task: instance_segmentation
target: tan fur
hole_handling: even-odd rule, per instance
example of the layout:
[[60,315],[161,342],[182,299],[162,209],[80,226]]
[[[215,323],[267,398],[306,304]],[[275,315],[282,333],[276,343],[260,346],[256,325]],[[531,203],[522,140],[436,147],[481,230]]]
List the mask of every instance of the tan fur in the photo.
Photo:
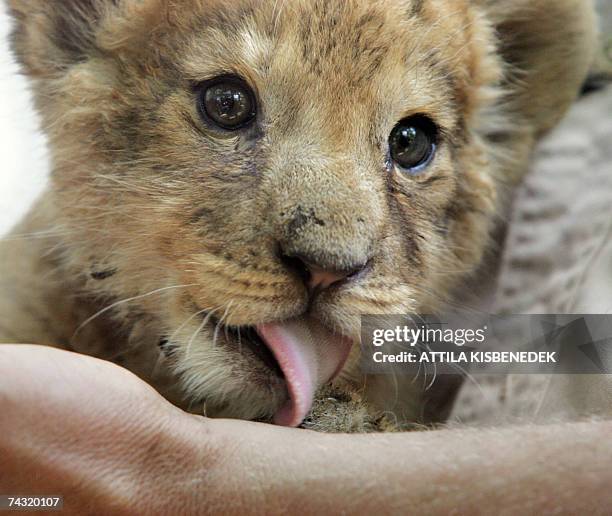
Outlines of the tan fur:
[[[136,371],[171,399],[210,414],[255,419],[269,417],[286,397],[283,381],[271,374],[246,348],[240,350],[206,314],[228,325],[251,325],[308,314],[336,331],[358,339],[360,314],[430,312],[450,300],[480,264],[508,187],[521,177],[534,141],[557,122],[576,95],[590,64],[593,35],[592,7],[582,0],[288,0],[284,1],[144,0],[8,0],[15,18],[14,49],[32,84],[50,146],[53,172],[49,190],[0,251],[0,269],[11,296],[1,300],[0,340],[47,343],[113,359]],[[204,126],[197,115],[193,84],[224,72],[240,73],[257,92],[262,111],[257,127],[247,136],[221,136]],[[400,118],[425,112],[443,128],[444,140],[427,173],[415,178],[385,167],[388,135]],[[371,271],[360,281],[324,292],[310,303],[304,285],[278,258],[278,243],[291,250],[304,251],[335,267],[371,260]],[[369,396],[378,408],[394,410],[400,419],[419,417],[420,393],[391,397],[386,378],[368,379]],[[357,365],[357,345],[342,378],[363,385]],[[163,354],[157,347],[162,337],[169,341]],[[43,238],[19,237],[43,231]]]

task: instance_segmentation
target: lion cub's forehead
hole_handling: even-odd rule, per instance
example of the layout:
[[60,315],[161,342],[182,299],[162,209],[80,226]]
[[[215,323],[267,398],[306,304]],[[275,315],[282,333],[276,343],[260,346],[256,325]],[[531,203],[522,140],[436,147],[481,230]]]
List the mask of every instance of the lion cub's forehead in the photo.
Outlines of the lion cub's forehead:
[[268,109],[276,110],[275,117],[310,108],[329,118],[322,123],[359,123],[360,116],[370,118],[378,112],[389,113],[391,119],[419,111],[433,112],[451,125],[454,118],[457,82],[453,79],[464,74],[465,63],[455,55],[453,60],[448,58],[453,46],[461,49],[463,33],[456,28],[466,21],[458,2],[451,6],[445,0],[425,2],[414,0],[268,0],[257,2],[236,2],[230,7],[215,7],[224,13],[216,17],[215,22],[191,33],[183,55],[182,67],[185,74],[193,81],[204,80],[221,73],[234,72],[246,77],[258,91]]

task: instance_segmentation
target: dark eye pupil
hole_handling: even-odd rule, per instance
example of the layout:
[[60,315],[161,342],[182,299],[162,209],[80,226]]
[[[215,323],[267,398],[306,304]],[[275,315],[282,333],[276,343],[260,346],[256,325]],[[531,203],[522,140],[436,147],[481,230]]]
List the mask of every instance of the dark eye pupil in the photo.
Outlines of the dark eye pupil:
[[395,163],[402,168],[410,170],[425,165],[429,162],[435,151],[435,147],[437,130],[434,123],[426,117],[422,116],[414,116],[401,121],[396,126],[391,133],[389,141],[391,157]]
[[220,121],[227,124],[239,124],[244,122],[245,115],[248,115],[250,106],[248,98],[243,91],[241,91],[232,86],[226,86],[225,88],[221,87],[215,87],[208,90],[205,96],[205,104],[208,114],[216,121]]
[[228,129],[237,129],[242,127],[249,123],[255,116],[255,105],[253,93],[248,86],[238,79],[226,79],[218,80],[203,88],[202,105],[203,110],[209,119],[221,127]]
[[230,114],[235,104],[234,96],[238,100],[240,99],[240,95],[236,94],[235,95],[227,94],[222,94],[217,97],[218,108],[221,113],[226,114]]

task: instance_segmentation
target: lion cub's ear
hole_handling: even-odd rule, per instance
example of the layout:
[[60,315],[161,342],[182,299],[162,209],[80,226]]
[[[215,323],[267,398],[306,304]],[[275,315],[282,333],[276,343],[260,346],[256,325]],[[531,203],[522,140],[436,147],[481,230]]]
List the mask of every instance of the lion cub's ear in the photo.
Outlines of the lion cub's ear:
[[505,92],[501,106],[504,115],[499,117],[495,114],[490,118],[483,117],[484,125],[492,151],[496,157],[498,180],[509,186],[517,184],[528,170],[528,162],[536,140],[557,124],[578,95],[594,60],[597,41],[594,7],[590,0],[471,0],[478,6],[483,8],[497,35],[497,50],[505,64],[504,78],[501,86]]
[[117,7],[118,0],[8,0],[10,12],[15,21],[12,36],[14,52],[27,73],[33,76],[45,76],[60,73],[71,65],[81,62],[96,53],[96,32],[100,23],[109,12]]
[[527,125],[521,129],[531,131],[537,137],[554,126],[575,99],[593,62],[596,45],[596,26],[594,8],[590,0],[480,0],[489,14],[498,34],[500,50],[509,67],[506,86],[512,92],[510,107],[518,116],[518,121]]

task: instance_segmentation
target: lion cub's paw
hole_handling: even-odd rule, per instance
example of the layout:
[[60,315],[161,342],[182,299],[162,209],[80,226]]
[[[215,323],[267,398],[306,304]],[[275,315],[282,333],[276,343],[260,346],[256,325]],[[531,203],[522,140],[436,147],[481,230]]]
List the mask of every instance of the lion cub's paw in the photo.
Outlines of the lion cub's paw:
[[405,431],[411,429],[406,426],[399,424],[393,414],[380,414],[373,413],[364,400],[359,392],[335,386],[328,386],[323,388],[318,392],[312,410],[302,424],[301,428],[330,433],[364,433]]

